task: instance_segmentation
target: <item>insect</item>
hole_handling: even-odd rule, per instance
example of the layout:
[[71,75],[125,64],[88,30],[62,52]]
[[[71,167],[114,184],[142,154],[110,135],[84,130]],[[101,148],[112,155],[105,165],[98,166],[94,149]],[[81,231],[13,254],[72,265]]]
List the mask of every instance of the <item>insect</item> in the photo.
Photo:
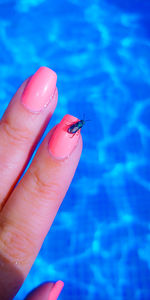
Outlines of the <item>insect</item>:
[[74,133],[75,134],[78,130],[82,128],[85,123],[85,121],[84,120],[80,120],[80,121],[74,123],[68,128],[67,132],[70,133]]
[[90,121],[88,120],[80,120],[74,123],[69,127],[67,131],[68,133],[72,133],[73,135],[74,136],[76,132],[82,128],[86,121]]

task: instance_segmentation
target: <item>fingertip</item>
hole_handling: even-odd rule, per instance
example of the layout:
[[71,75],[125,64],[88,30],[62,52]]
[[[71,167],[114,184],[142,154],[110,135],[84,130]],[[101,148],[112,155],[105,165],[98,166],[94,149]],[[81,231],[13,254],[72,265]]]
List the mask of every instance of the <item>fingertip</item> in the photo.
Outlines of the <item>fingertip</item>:
[[75,149],[79,141],[80,137],[80,128],[75,131],[77,132],[73,133],[68,132],[69,125],[70,126],[75,124],[78,123],[79,119],[71,115],[67,114],[62,119],[57,125],[50,139],[49,144],[49,151],[52,156],[59,160],[62,160],[69,157]]
[[51,291],[55,285],[55,282],[45,282],[43,283],[34,289],[26,296],[24,300],[48,300],[48,298],[50,294]]

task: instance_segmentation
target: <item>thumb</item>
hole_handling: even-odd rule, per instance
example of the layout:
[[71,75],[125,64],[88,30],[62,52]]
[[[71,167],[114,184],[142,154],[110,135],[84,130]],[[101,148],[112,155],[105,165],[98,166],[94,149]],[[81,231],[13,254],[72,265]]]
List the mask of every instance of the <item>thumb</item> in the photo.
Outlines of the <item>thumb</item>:
[[64,285],[64,283],[60,280],[55,283],[56,282],[47,282],[42,284],[29,293],[25,299],[26,300],[57,300]]

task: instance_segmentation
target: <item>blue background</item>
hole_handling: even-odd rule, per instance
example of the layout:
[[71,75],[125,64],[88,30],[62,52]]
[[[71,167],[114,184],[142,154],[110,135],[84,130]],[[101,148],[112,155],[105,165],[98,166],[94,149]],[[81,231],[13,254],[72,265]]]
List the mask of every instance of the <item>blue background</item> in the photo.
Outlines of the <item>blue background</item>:
[[132,0],[125,1],[117,0],[88,0],[84,1],[74,0],[59,0],[51,1],[37,0],[0,1],[0,114],[2,115],[12,96],[23,80],[33,73],[42,65],[48,66],[57,72],[58,78],[59,100],[58,105],[46,132],[64,116],[67,112],[81,119],[85,113],[85,118],[90,120],[82,130],[84,146],[82,156],[75,177],[37,258],[23,286],[15,299],[20,300],[33,288],[42,282],[49,280],[54,281],[61,279],[66,283],[59,300],[90,300],[94,299],[107,300],[141,299],[146,300],[150,299],[150,119],[150,1]]

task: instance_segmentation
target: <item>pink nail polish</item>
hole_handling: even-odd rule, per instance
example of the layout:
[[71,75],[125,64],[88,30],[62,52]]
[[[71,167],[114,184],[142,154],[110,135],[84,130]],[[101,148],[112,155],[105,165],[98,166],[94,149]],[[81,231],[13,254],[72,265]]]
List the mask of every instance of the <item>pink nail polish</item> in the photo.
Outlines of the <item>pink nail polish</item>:
[[57,300],[59,295],[60,295],[61,292],[64,286],[64,282],[60,280],[56,282],[54,286],[50,292],[50,294],[48,300]]
[[32,76],[24,90],[22,96],[22,102],[26,108],[32,112],[39,112],[43,110],[49,103],[51,101],[55,91],[56,87],[57,76],[56,73],[47,67],[40,67],[33,76]]
[[80,130],[75,133],[76,134],[68,133],[67,129],[74,123],[80,121],[77,118],[68,114],[66,115],[65,115],[61,121],[56,127],[53,133],[49,142],[49,150],[50,152],[54,157],[58,159],[62,159],[68,157],[77,145],[80,135]]

